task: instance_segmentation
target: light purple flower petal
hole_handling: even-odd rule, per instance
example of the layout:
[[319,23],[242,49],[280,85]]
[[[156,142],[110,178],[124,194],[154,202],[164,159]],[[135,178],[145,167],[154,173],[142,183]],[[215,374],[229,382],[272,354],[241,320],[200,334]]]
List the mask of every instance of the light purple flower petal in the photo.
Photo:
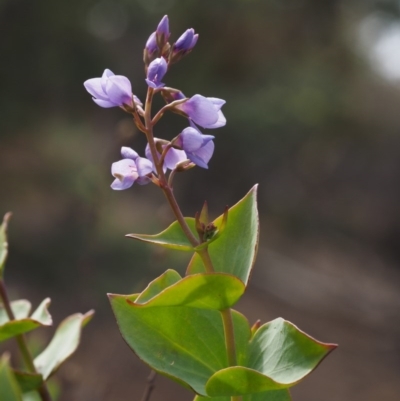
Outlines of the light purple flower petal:
[[136,162],[137,172],[138,170],[139,177],[143,177],[149,174],[153,171],[153,163],[149,160],[145,158],[139,157],[138,157],[135,162]]
[[139,177],[136,181],[137,184],[140,185],[146,185],[150,183],[151,181],[152,180],[148,177],[144,176],[145,177]]
[[188,29],[179,37],[174,46],[174,50],[177,51],[186,51],[190,49],[193,41],[194,35],[194,30],[195,29],[192,28]]
[[219,128],[226,125],[226,119],[222,111],[218,111],[218,119],[216,123],[209,125],[205,126],[204,128],[212,129],[217,128]]
[[93,101],[101,107],[106,108],[116,107],[116,104],[113,103],[107,100],[103,100],[94,98],[92,98]]
[[197,129],[190,127],[186,127],[179,136],[178,141],[183,150],[187,152],[195,152],[204,146],[210,141],[214,139],[215,137],[211,135],[204,135]]
[[119,190],[123,190],[128,188],[132,186],[135,181],[137,180],[138,176],[136,165],[134,161],[130,159],[124,159],[117,162],[113,163],[111,169],[112,175],[116,178],[111,185],[112,189]]
[[195,34],[193,37],[192,41],[190,45],[189,50],[193,49],[197,42],[199,37],[199,34]]
[[169,20],[167,15],[165,15],[161,20],[159,24],[158,25],[156,32],[159,35],[165,35],[166,39],[168,39],[170,35],[169,28]]
[[[163,169],[165,173],[167,169],[173,170],[176,166],[176,164],[187,159],[186,153],[182,150],[171,148],[167,153],[164,162]],[[156,169],[154,163],[153,157],[152,157],[149,145],[147,143],[145,151],[146,156],[153,164],[153,171],[156,172]],[[158,152],[158,156],[161,157],[161,156]]]
[[213,103],[205,97],[197,94],[192,97],[187,101],[175,107],[181,110],[185,113],[197,124],[203,127],[215,124],[218,120],[218,111],[215,107]]
[[158,48],[158,47],[156,39],[156,32],[153,32],[149,37],[146,43],[145,47],[150,54],[150,55],[154,53]]
[[95,98],[103,100],[108,100],[108,97],[102,88],[101,81],[102,83],[102,78],[91,78],[93,79],[89,79],[84,82],[84,85],[87,91]]
[[161,81],[165,74],[166,74],[168,67],[166,60],[162,57],[154,60],[150,63],[147,72],[147,77],[146,82],[150,87],[155,88],[159,88],[164,86],[164,85]]
[[109,98],[109,100],[119,106],[126,104],[133,107],[132,94],[132,90],[130,81],[124,76],[115,75],[110,77],[107,82],[106,87],[106,92]]
[[121,147],[121,154],[124,159],[130,159],[135,160],[139,157],[138,153],[133,150],[132,148],[128,147]]
[[177,164],[183,161],[188,159],[187,155],[186,155],[185,151],[172,148],[170,149],[169,149],[165,157],[164,162],[164,166],[171,170],[174,170]]
[[111,70],[107,69],[105,69],[102,75],[101,79],[101,83],[103,91],[106,93],[106,85],[109,77],[110,78],[111,76],[115,76],[115,75]]
[[131,187],[135,181],[133,179],[125,178],[121,181],[121,180],[117,178],[112,182],[111,187],[114,190],[123,190],[127,189]]
[[222,99],[210,97],[206,98],[211,101],[217,109],[218,110],[220,110],[222,106],[226,103],[226,101]]
[[208,163],[211,158],[213,154],[215,145],[213,141],[209,141],[206,145],[201,148],[194,153],[187,153],[188,158],[194,163],[200,167],[207,169],[208,169]]

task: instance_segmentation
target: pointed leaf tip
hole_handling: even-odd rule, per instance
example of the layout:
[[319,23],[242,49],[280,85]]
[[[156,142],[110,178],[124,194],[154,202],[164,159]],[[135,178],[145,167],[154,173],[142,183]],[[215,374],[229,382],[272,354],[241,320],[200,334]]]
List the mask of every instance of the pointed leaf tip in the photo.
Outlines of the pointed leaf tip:
[[52,339],[44,351],[35,358],[34,363],[38,373],[42,374],[45,381],[65,360],[66,360],[73,354],[79,345],[82,328],[86,325],[93,315],[93,311],[90,311],[85,314],[77,313],[69,316],[60,323]]
[[[217,218],[213,223],[219,229],[223,228],[222,234],[213,236],[212,241],[217,237],[218,239],[207,244],[210,256],[213,262],[215,271],[235,275],[247,286],[250,277],[252,268],[254,264],[258,248],[259,224],[256,195],[257,185],[255,185],[241,200],[229,209],[228,215],[224,214]],[[191,260],[187,269],[187,274],[193,274],[205,271],[203,263],[199,255],[195,254]],[[198,250],[203,246],[201,245],[195,249]],[[226,220],[224,229],[224,215]]]
[[11,302],[11,308],[14,312],[15,320],[10,321],[4,308],[0,306],[0,341],[3,341],[15,336],[29,332],[39,327],[52,325],[52,318],[48,310],[48,307],[50,303],[50,298],[45,298],[30,317],[29,314],[31,306],[30,301],[20,300]]

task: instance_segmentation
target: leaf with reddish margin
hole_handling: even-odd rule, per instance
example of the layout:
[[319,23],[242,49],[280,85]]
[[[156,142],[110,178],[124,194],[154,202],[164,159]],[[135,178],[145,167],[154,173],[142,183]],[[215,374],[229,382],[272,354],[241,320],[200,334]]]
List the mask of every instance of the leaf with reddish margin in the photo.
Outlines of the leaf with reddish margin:
[[303,379],[316,368],[319,364],[338,345],[319,342],[298,329],[294,324],[279,318],[261,326],[250,340],[248,350],[247,357],[242,366],[230,367],[215,373],[209,380],[206,386],[207,394],[212,397],[225,396],[232,396],[283,389],[293,386]]

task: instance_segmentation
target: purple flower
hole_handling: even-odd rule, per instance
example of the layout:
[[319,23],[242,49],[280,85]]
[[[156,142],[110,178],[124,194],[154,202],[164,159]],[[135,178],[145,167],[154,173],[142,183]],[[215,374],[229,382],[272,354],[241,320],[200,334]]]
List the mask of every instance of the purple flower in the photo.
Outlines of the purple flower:
[[146,82],[148,86],[153,88],[156,89],[163,87],[165,84],[161,82],[162,77],[163,78],[167,71],[168,67],[167,63],[163,57],[159,58],[157,58],[151,62],[148,68],[147,73],[147,77]]
[[197,94],[195,95],[185,102],[175,106],[175,108],[185,113],[194,123],[199,125],[205,128],[211,127],[212,129],[217,124],[220,117],[220,110],[221,106],[215,106],[213,101],[203,96]]
[[145,46],[145,50],[147,51],[149,56],[152,56],[158,49],[158,47],[156,37],[156,32],[153,32],[149,37],[147,41]]
[[201,134],[198,130],[192,127],[188,127],[182,131],[182,132],[174,142],[174,145],[178,146],[184,150],[187,156],[187,158],[200,167],[208,169],[208,163],[212,156],[214,151],[214,144],[213,142],[214,136]]
[[157,27],[156,31],[151,34],[148,39],[145,46],[144,57],[145,65],[149,64],[153,57],[159,49],[162,51],[170,36],[169,27],[169,22],[168,17],[166,14],[161,20]]
[[169,20],[167,15],[165,15],[161,20],[159,24],[158,25],[156,32],[156,35],[160,37],[164,36],[164,41],[167,41],[170,35],[169,28]]
[[[127,105],[133,108],[133,98],[131,84],[127,77],[116,75],[108,69],[106,69],[101,78],[96,78],[90,79],[84,82],[85,89],[93,96],[93,101],[100,106],[106,108]],[[141,102],[135,97],[135,102]]]
[[185,31],[178,39],[174,45],[173,50],[176,53],[180,52],[185,53],[186,53],[193,49],[193,48],[196,44],[198,39],[199,34],[194,34],[194,30],[195,29],[191,28]]
[[123,190],[131,187],[136,182],[141,185],[144,185],[150,182],[150,179],[146,176],[151,173],[153,168],[152,162],[148,159],[139,157],[137,153],[133,149],[126,147],[121,147],[121,154],[123,159],[112,164],[111,172],[115,179],[111,185],[111,188],[115,190]]
[[[188,158],[186,154],[183,150],[173,149],[175,148],[170,148],[167,153],[164,159],[164,164],[163,168],[165,172],[166,170],[167,169],[174,170],[177,164],[183,161],[188,159]],[[147,144],[145,151],[146,157],[154,163],[154,162],[149,145]],[[160,157],[161,156],[158,152],[158,156]]]

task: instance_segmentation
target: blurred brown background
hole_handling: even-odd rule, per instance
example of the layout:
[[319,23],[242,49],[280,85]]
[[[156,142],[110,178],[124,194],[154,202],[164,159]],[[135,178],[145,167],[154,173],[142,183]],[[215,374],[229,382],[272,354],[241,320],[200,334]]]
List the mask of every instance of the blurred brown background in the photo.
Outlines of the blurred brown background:
[[[169,267],[183,271],[188,259],[123,238],[129,232],[153,233],[163,228],[173,219],[155,186],[136,187],[124,192],[111,191],[110,164],[119,159],[120,146],[131,146],[143,154],[145,142],[128,117],[118,109],[103,110],[93,103],[81,84],[86,79],[100,76],[105,67],[130,78],[136,94],[143,100],[146,88],[141,60],[144,43],[165,13],[169,15],[173,41],[189,26],[201,34],[194,52],[171,70],[164,82],[190,95],[197,93],[226,99],[227,127],[208,133],[216,135],[216,150],[208,171],[197,168],[176,178],[176,193],[186,215],[193,215],[207,198],[214,217],[241,198],[254,183],[260,183],[261,245],[251,287],[238,307],[252,322],[260,317],[264,322],[281,315],[320,340],[341,345],[310,377],[292,390],[296,401],[394,401],[400,399],[400,290],[400,0],[58,0],[0,0],[0,168],[0,212],[13,211],[7,279],[13,298],[27,297],[36,304],[47,295],[53,299],[51,311],[57,323],[68,314],[95,308],[98,314],[85,331],[80,351],[58,372],[58,382],[65,391],[60,401],[109,401],[140,400],[148,370],[133,355],[120,337],[106,298],[105,292],[130,293],[143,289],[147,282]],[[159,376],[151,401],[192,400],[191,393]],[[159,124],[158,135],[169,139],[186,125],[184,120],[170,114]],[[32,341],[37,344],[48,340],[51,330],[35,331]]]

